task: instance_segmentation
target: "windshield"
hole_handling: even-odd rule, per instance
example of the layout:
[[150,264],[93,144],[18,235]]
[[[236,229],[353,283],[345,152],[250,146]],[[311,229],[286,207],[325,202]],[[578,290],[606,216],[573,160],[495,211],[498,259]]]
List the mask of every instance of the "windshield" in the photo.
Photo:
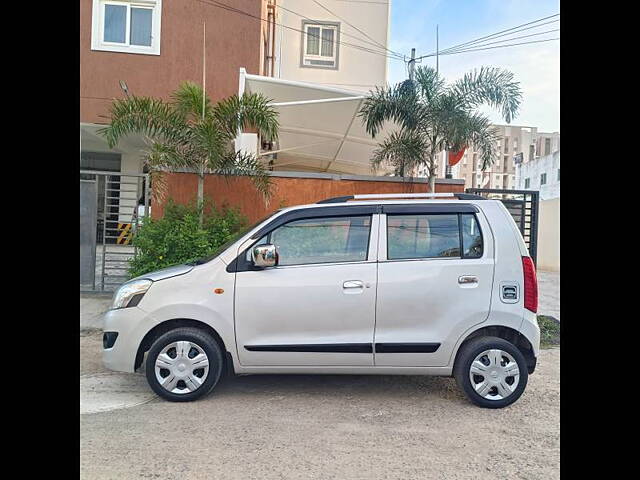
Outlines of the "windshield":
[[257,222],[233,235],[229,240],[222,245],[213,253],[206,257],[204,257],[185,264],[187,265],[201,265],[209,262],[217,257],[240,238],[260,224],[267,220],[282,210],[280,208],[274,212],[268,215]]

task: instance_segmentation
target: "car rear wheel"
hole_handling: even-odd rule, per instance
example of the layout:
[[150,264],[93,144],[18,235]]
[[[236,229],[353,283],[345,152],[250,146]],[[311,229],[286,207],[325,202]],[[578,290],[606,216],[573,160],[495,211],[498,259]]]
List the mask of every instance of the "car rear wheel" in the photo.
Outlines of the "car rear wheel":
[[471,340],[462,347],[454,367],[454,376],[459,386],[473,403],[483,408],[501,408],[512,404],[522,395],[528,380],[528,372],[525,358],[517,347],[504,339],[496,337],[479,337]]
[[217,384],[221,375],[223,363],[222,351],[216,340],[203,331],[193,328],[178,328],[164,334],[155,341],[148,352],[145,369],[147,380],[154,392],[166,400],[179,402],[195,400],[210,392]]

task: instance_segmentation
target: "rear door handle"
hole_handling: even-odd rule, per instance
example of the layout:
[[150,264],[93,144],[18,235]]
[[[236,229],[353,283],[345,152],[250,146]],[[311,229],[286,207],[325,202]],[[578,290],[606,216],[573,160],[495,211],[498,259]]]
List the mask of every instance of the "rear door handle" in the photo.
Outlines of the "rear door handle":
[[343,284],[343,288],[346,289],[363,288],[364,286],[363,282],[361,281],[353,280],[351,281],[345,281]]
[[458,283],[461,284],[465,284],[478,283],[478,277],[470,275],[463,275],[458,278]]

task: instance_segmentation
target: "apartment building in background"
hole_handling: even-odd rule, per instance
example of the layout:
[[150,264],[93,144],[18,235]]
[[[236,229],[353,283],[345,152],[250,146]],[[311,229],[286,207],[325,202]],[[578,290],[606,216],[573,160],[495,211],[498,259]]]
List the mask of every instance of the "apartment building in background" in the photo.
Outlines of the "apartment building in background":
[[[533,127],[505,125],[495,125],[499,138],[497,145],[498,156],[492,165],[482,171],[482,162],[479,153],[472,144],[466,150],[461,160],[452,168],[451,173],[454,178],[465,179],[465,188],[515,189],[515,170],[514,157],[521,155],[527,161],[536,157],[535,142],[537,135],[537,128]],[[447,152],[441,152],[438,159],[438,176],[445,176],[447,163]]]
[[[499,154],[492,165],[483,171],[480,155],[473,145],[466,149],[461,160],[451,168],[451,177],[465,179],[465,188],[517,189],[516,168],[518,163],[525,164],[554,151],[559,149],[560,141],[560,136],[559,132],[549,133],[538,132],[536,127],[505,125],[494,125],[499,137],[496,147]],[[438,159],[438,176],[446,176],[447,152],[440,152]]]
[[541,157],[550,155],[560,150],[560,136],[559,132],[547,133],[539,132],[535,141],[535,145],[536,157]]

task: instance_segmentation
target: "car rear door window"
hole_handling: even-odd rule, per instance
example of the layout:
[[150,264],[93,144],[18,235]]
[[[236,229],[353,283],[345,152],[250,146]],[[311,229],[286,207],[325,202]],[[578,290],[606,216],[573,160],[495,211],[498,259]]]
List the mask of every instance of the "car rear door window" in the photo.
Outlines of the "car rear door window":
[[466,258],[478,258],[483,256],[483,239],[475,214],[461,214],[423,214],[409,215],[403,214],[397,215],[387,214],[387,259],[392,260],[402,260],[428,258],[445,258],[449,257]]
[[423,215],[387,215],[387,237],[388,259],[392,260],[399,259],[406,259],[452,257],[460,257],[460,236],[457,214],[427,214]]

